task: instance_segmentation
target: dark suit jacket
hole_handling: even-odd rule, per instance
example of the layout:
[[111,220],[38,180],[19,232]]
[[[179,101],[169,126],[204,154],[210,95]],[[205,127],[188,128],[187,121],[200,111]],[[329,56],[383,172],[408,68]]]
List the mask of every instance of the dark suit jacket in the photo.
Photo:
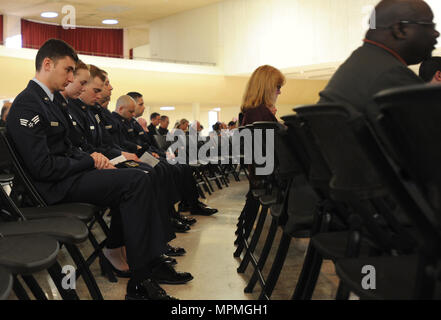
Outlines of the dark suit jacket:
[[67,116],[60,107],[51,101],[43,89],[35,81],[30,81],[26,89],[15,98],[8,117],[7,126],[7,132],[24,165],[40,194],[50,204],[60,202],[80,175],[88,170],[94,170],[94,160],[90,155],[74,147],[69,140],[69,124]]
[[352,54],[337,71],[329,82],[325,89],[320,93],[320,99],[319,103],[341,103],[353,106],[360,112],[370,116],[375,116],[377,109],[376,105],[372,99],[374,95],[382,90],[407,85],[419,84],[424,82],[417,75],[390,53],[384,49],[369,43],[365,43],[364,45],[356,50]]

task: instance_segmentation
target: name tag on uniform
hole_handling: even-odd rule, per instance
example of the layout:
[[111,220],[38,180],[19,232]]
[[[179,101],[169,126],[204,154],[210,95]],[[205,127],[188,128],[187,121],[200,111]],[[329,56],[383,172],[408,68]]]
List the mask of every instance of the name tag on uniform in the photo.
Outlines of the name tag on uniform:
[[139,132],[139,135],[144,135],[144,132],[142,131],[143,132]]
[[108,125],[104,127],[107,129],[112,129],[112,125]]
[[98,123],[100,123],[101,120],[100,119],[99,115],[97,114],[96,113],[95,117]]
[[135,130],[133,129],[128,129],[128,132],[133,132]]
[[59,125],[59,123],[57,122],[52,122],[49,124],[53,127],[58,127]]
[[94,126],[90,126],[91,131],[92,130],[95,130],[95,127]]

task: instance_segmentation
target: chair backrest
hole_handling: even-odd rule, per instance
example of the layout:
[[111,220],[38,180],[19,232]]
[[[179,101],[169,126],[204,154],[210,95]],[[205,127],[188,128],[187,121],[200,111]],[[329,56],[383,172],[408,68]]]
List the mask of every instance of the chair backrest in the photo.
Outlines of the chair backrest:
[[32,204],[40,206],[46,206],[45,202],[36,189],[33,184],[26,170],[21,164],[22,161],[19,156],[17,152],[15,152],[14,148],[11,142],[8,138],[7,133],[5,128],[0,128],[0,162],[9,166],[13,170],[14,174],[14,188],[17,188],[19,186],[24,187],[27,195],[30,196]]
[[[368,153],[373,153],[375,157],[381,156],[381,150],[376,146],[376,142],[370,131],[364,116],[347,106],[332,104],[296,108],[298,116],[308,123],[333,175],[330,184],[331,194],[336,200],[344,202],[354,209],[355,214],[359,215],[363,218],[364,225],[380,246],[386,250],[397,250],[403,252],[408,251],[414,244],[414,239],[400,223],[394,213],[387,210],[381,210],[385,206],[378,206],[379,201],[388,198],[395,194],[391,190],[398,186],[388,184],[389,181],[384,179],[384,175],[390,174],[390,169],[385,165],[383,157],[374,163]],[[424,235],[426,224],[423,229],[419,229],[418,240],[420,244],[425,244]],[[404,203],[398,203],[407,209],[410,205],[407,197]],[[414,210],[419,210],[418,206],[414,206]],[[404,199],[401,197],[393,201]],[[365,144],[370,148],[366,149]]]
[[438,215],[441,221],[441,171],[439,167],[441,163],[441,87],[435,86],[419,85],[384,91],[376,95],[375,100],[380,108],[380,115],[377,120],[378,128],[377,132],[379,139],[383,142],[386,149],[401,171],[402,177],[415,183],[419,190]]
[[288,136],[291,148],[296,155],[303,167],[305,171],[311,186],[319,190],[324,197],[328,194],[329,184],[332,174],[330,169],[320,150],[312,133],[306,122],[299,118],[297,114],[282,117],[288,128]]
[[264,131],[263,139],[262,144],[263,148],[266,149],[266,138],[265,140],[267,130],[273,130],[274,134],[274,140],[272,143],[274,147],[274,151],[275,173],[281,178],[291,178],[297,175],[305,174],[304,168],[299,162],[295,155],[290,148],[287,132],[287,130],[282,124],[275,122],[256,122],[253,124],[255,129],[260,129]]

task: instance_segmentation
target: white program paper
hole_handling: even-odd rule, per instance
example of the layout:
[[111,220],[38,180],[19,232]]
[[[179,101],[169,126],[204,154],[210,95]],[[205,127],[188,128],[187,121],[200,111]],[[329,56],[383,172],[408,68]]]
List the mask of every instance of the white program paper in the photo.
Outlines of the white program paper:
[[115,166],[119,164],[120,163],[127,161],[127,160],[122,154],[121,156],[114,158],[110,160],[110,163]]
[[153,169],[160,161],[151,155],[149,153],[145,152],[140,159],[140,161],[152,167]]

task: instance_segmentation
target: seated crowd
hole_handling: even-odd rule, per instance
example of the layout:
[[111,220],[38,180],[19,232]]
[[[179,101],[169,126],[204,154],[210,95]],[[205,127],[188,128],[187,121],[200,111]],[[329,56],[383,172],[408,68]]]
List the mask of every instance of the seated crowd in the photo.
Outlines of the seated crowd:
[[[142,93],[130,92],[118,98],[114,113],[107,109],[113,89],[107,72],[96,66],[85,64],[79,60],[74,49],[61,40],[50,39],[39,49],[36,59],[36,76],[29,83],[26,89],[16,97],[10,109],[2,110],[2,125],[9,114],[6,123],[7,133],[28,171],[39,193],[50,204],[69,202],[82,202],[110,208],[111,216],[110,234],[103,253],[119,276],[129,277],[126,299],[172,299],[157,283],[179,284],[189,282],[194,277],[189,273],[175,271],[170,256],[184,254],[184,249],[171,247],[168,243],[175,238],[175,232],[185,232],[197,220],[182,215],[179,211],[189,211],[195,215],[212,215],[218,211],[200,202],[193,168],[186,164],[171,165],[167,160],[176,156],[157,147],[155,136],[168,135],[169,117],[155,113],[150,114],[150,125],[142,117],[145,108]],[[373,97],[382,90],[410,85],[441,82],[441,58],[431,56],[440,34],[435,29],[433,12],[425,2],[420,0],[383,0],[375,7],[376,28],[368,30],[364,43],[341,65],[320,95],[318,105],[341,104],[361,114],[374,123],[378,117],[379,111]],[[242,127],[261,121],[278,122],[276,103],[286,79],[276,68],[266,65],[257,69],[250,78],[243,99],[239,123]],[[254,218],[260,205],[252,190],[262,188],[262,181],[250,165],[250,187],[243,212],[255,210]],[[209,136],[229,136],[238,129],[235,121],[229,123],[217,122]],[[171,132],[178,129],[186,132],[192,128],[199,133],[203,128],[198,121],[190,123],[186,118],[176,122]],[[416,75],[408,66],[421,63],[420,76]],[[150,162],[140,161],[149,154]],[[176,211],[175,206],[178,202],[180,210]]]
[[[114,113],[107,109],[113,89],[107,72],[93,65],[87,65],[79,60],[74,49],[62,40],[50,39],[42,45],[36,56],[36,74],[25,90],[16,97],[10,109],[6,103],[2,110],[2,126],[6,125],[7,135],[14,146],[38,191],[49,205],[68,202],[82,202],[110,208],[110,231],[103,254],[119,277],[129,277],[126,299],[172,299],[157,283],[182,284],[194,279],[190,273],[176,271],[173,266],[177,261],[171,257],[185,254],[185,250],[168,244],[175,237],[175,232],[186,232],[196,220],[179,212],[189,212],[193,215],[214,215],[217,211],[198,200],[200,196],[192,167],[186,164],[171,164],[167,161],[176,156],[158,147],[153,136],[168,133],[168,117],[152,113],[150,126],[142,122],[144,103],[142,93],[131,92],[118,98]],[[188,121],[183,119],[180,128],[185,131],[188,127]],[[174,209],[178,202],[179,211]]]

